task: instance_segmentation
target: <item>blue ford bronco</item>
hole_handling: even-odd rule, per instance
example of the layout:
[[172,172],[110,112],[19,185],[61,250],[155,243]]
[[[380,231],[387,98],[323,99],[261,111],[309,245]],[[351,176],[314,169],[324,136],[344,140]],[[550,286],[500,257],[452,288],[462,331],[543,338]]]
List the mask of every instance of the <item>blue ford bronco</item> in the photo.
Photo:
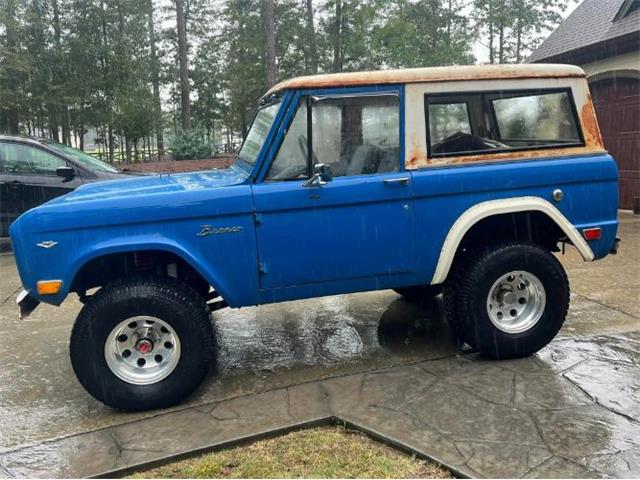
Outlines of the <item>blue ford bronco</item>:
[[215,361],[215,343],[210,311],[227,306],[233,308],[337,294],[386,289],[417,299],[442,294],[446,315],[461,339],[486,357],[500,359],[528,356],[546,345],[561,328],[570,303],[567,274],[553,252],[572,244],[587,262],[599,259],[616,250],[618,191],[616,163],[604,150],[583,70],[566,64],[447,67],[322,75],[292,79],[276,85],[261,100],[253,124],[233,166],[223,170],[144,177],[85,185],[22,215],[9,229],[24,290],[17,300],[25,317],[41,302],[58,305],[73,291],[84,304],[69,339],[72,365],[79,380],[91,395],[108,405],[128,410],[164,407],[175,404],[195,390]]

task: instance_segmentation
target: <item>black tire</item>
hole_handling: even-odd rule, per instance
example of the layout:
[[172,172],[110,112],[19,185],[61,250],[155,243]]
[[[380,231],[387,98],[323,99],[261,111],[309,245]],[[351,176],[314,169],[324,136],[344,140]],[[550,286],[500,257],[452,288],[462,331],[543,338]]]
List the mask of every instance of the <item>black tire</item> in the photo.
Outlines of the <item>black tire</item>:
[[[127,280],[119,280],[103,288],[89,299],[77,318],[72,331],[70,343],[71,363],[78,379],[85,389],[96,399],[111,407],[126,410],[142,410],[167,407],[177,404],[191,394],[200,384],[215,361],[215,344],[211,318],[204,301],[191,287],[174,278],[135,277]],[[168,376],[154,383],[142,385],[132,384],[120,379],[109,367],[105,359],[105,343],[112,330],[124,320],[138,316],[153,316],[165,322],[176,332],[180,342],[180,356],[175,367]]]
[[[446,315],[460,337],[485,357],[496,359],[517,358],[529,356],[542,348],[552,340],[563,325],[569,308],[570,292],[567,275],[557,258],[543,248],[535,244],[520,242],[514,242],[493,247],[472,257],[456,266],[444,290],[444,302]],[[487,311],[487,300],[492,284],[502,276],[513,271],[524,271],[535,275],[542,285],[546,297],[544,308],[538,321],[524,332],[508,333],[498,328],[491,320]]]
[[392,289],[397,293],[405,298],[410,301],[426,301],[430,300],[441,293],[443,289],[442,285],[426,285],[422,286],[414,286],[397,288]]

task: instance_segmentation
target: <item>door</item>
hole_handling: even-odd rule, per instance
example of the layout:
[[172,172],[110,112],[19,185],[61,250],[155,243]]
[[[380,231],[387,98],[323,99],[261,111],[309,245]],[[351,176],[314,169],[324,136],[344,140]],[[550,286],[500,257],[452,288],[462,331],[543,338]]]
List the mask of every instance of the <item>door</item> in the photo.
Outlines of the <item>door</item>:
[[15,142],[0,142],[0,202],[1,236],[7,236],[9,224],[24,212],[60,195],[67,193],[76,188],[82,183],[78,175],[71,179],[66,179],[56,175],[56,168],[68,165],[62,158],[36,146]]
[[618,164],[620,188],[620,207],[626,209],[640,209],[640,80],[636,78],[614,78],[594,82],[590,87],[605,146]]
[[[257,232],[261,271],[261,289],[271,289],[409,273],[414,269],[414,224],[411,206],[411,176],[400,169],[400,99],[397,91],[386,94],[337,96],[318,98],[302,97],[273,162],[265,176],[264,181],[253,186],[255,207],[259,217]],[[316,164],[329,165],[334,179],[322,185],[304,186]]]

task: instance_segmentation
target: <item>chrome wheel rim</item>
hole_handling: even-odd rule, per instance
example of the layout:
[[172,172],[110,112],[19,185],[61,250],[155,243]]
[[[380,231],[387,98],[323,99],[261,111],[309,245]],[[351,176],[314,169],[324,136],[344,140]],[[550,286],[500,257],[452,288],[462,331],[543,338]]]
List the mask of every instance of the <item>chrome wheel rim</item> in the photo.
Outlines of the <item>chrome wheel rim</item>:
[[520,333],[529,330],[539,321],[544,311],[546,303],[546,295],[544,287],[538,278],[530,272],[522,271],[512,271],[501,276],[490,288],[486,303],[487,313],[492,323],[501,331],[512,334]]
[[137,316],[122,321],[112,330],[107,338],[104,349],[105,360],[110,370],[119,378],[128,383],[138,385],[146,385],[156,383],[167,377],[176,367],[180,358],[180,342],[178,336],[170,325],[158,318],[147,316]]

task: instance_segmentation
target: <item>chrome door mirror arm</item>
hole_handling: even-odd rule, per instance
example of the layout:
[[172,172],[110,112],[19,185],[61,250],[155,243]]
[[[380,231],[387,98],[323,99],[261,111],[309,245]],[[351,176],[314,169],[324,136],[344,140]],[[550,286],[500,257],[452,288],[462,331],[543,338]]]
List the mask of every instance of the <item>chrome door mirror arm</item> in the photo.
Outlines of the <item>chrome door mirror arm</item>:
[[330,166],[325,164],[316,164],[314,167],[314,174],[306,181],[301,185],[304,187],[315,187],[325,185],[333,179]]

